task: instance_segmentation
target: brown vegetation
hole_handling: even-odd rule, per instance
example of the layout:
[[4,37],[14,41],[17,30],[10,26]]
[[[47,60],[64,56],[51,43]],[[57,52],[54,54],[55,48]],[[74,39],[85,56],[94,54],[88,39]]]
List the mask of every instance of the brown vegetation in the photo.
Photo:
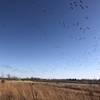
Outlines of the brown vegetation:
[[96,84],[97,85],[92,85],[86,84],[84,85],[80,84],[69,84],[57,83],[59,84],[55,83],[39,82],[33,82],[35,83],[29,82],[12,82],[14,81],[10,82],[0,83],[0,100],[100,100],[100,86]]

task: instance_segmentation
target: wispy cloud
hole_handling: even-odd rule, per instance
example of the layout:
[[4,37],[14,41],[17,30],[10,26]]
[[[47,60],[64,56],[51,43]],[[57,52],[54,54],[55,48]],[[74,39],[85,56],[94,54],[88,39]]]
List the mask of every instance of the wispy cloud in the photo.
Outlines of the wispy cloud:
[[0,67],[5,70],[8,70],[12,72],[22,73],[26,71],[20,70],[22,69],[15,67],[17,66],[5,65],[1,65]]

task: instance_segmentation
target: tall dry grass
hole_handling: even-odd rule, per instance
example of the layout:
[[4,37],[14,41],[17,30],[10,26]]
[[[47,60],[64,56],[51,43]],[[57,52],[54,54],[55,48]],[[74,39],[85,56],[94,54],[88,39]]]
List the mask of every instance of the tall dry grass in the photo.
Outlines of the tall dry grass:
[[85,87],[77,86],[67,86],[69,85],[63,86],[56,86],[48,84],[38,83],[28,83],[18,82],[20,83],[16,82],[6,82],[4,83],[0,83],[0,100],[100,100],[100,88],[99,86],[95,88],[89,87],[90,86]]

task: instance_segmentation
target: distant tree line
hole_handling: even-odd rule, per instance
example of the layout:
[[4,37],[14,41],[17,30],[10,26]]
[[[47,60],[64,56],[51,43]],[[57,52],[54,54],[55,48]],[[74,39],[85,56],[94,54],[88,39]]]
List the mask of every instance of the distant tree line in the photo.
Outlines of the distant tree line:
[[15,76],[11,76],[9,73],[6,77],[2,77],[1,75],[0,80],[4,79],[5,80],[14,80],[19,81],[17,80],[26,81],[30,81],[43,82],[49,82],[62,83],[60,82],[65,83],[77,83],[81,84],[79,83],[86,84],[100,84],[100,79],[74,79],[76,78],[72,79],[45,79],[33,77],[21,78]]

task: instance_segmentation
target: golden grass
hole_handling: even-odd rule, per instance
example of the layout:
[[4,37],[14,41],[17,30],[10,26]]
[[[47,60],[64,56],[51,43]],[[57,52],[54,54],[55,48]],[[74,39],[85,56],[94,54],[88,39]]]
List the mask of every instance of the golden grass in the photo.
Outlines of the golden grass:
[[39,83],[33,82],[35,83],[29,82],[7,82],[3,83],[0,83],[0,100],[100,100],[100,89],[99,85],[95,86],[95,88],[90,86],[91,85],[86,86],[88,85],[81,86],[81,85],[74,86],[76,85],[55,85],[48,83],[41,83],[37,82]]

